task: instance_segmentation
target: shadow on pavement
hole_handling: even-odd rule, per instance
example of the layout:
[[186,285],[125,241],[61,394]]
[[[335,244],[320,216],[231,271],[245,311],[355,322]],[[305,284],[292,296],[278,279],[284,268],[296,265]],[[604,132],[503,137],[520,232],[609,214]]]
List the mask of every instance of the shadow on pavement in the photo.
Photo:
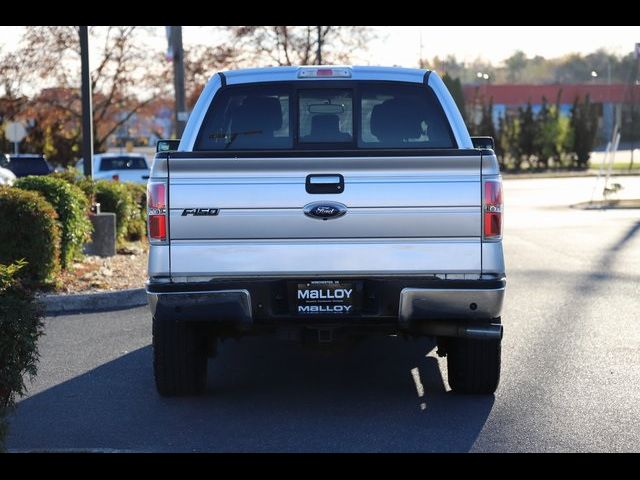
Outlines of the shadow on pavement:
[[578,284],[576,288],[584,291],[588,291],[593,294],[598,288],[597,282],[605,282],[612,279],[615,275],[613,268],[616,261],[621,251],[627,246],[629,242],[640,230],[640,220],[630,227],[620,239],[606,249],[605,253],[601,256],[590,273],[588,273],[581,284]]
[[[310,350],[268,338],[248,338],[240,342],[228,341],[221,346],[218,357],[210,362],[208,390],[204,397],[164,399],[156,393],[153,381],[151,347],[144,347],[22,401],[11,420],[8,449],[19,450],[97,448],[146,451],[469,451],[485,424],[494,402],[494,396],[459,396],[446,391],[436,358],[424,356],[434,345],[427,341],[404,341],[399,338],[381,337],[368,339],[350,349],[328,352]],[[422,399],[418,397],[411,370],[417,367],[426,394]]]

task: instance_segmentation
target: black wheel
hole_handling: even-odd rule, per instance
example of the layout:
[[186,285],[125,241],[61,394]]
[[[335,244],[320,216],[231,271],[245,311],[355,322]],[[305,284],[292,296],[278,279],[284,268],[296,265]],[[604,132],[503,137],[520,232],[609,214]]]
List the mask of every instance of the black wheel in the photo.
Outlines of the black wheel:
[[448,381],[451,388],[455,393],[480,394],[493,394],[499,385],[501,362],[501,340],[481,340],[461,338],[448,339],[447,348]]
[[181,396],[202,394],[206,386],[207,362],[208,353],[207,348],[207,336],[203,332],[199,332],[195,326],[170,320],[157,320],[154,316],[153,321],[153,337],[154,371],[156,386],[159,393],[164,396]]

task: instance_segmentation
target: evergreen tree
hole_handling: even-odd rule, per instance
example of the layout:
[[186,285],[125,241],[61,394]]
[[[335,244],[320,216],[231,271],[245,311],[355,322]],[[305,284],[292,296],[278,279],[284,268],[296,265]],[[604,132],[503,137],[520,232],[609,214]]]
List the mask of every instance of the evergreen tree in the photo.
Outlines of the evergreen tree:
[[463,118],[466,123],[465,99],[461,81],[460,82],[460,78],[455,78],[451,77],[448,73],[445,73],[442,78],[443,82],[448,89],[454,100]]
[[482,136],[492,136],[495,141],[496,135],[495,126],[493,122],[493,98],[491,98],[488,104],[483,104],[482,109],[482,115],[478,129],[478,134]]
[[520,129],[519,142],[519,149],[521,153],[525,158],[530,165],[531,163],[531,158],[536,152],[535,144],[537,132],[537,124],[533,112],[531,102],[529,101],[525,109],[519,108],[519,125]]
[[520,123],[518,117],[506,115],[502,120],[500,140],[501,148],[503,152],[505,159],[502,163],[507,164],[507,157],[513,160],[513,166],[515,170],[520,170],[522,159],[522,152],[520,148]]
[[557,131],[556,118],[553,112],[553,108],[548,106],[546,98],[543,97],[541,109],[535,118],[536,124],[536,133],[534,141],[534,150],[537,162],[537,167],[541,169],[547,169],[549,165],[549,158],[555,155],[555,150]]
[[504,116],[500,116],[498,120],[498,127],[496,131],[496,137],[494,137],[495,147],[495,151],[501,170],[503,170],[506,166],[507,161],[505,153],[503,138],[505,130],[505,121]]
[[571,113],[570,125],[573,133],[572,150],[578,168],[587,168],[590,154],[594,147],[595,143],[599,120],[597,108],[590,100],[588,94],[581,103],[577,97],[574,103]]

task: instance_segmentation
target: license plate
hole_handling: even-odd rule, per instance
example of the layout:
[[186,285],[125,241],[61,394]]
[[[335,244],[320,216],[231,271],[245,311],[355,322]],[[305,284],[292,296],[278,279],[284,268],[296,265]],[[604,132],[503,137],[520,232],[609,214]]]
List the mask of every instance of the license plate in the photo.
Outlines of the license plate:
[[355,284],[352,282],[330,281],[310,281],[306,282],[299,282],[295,291],[295,299],[296,313],[300,315],[354,315],[356,304],[355,300],[356,292]]

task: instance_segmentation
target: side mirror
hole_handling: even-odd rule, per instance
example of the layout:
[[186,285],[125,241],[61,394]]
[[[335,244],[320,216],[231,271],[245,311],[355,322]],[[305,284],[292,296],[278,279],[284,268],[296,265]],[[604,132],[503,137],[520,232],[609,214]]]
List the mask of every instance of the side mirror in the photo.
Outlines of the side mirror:
[[177,151],[180,141],[179,139],[169,139],[167,140],[158,140],[156,144],[156,153],[160,152]]
[[495,143],[493,137],[487,136],[477,136],[471,137],[472,143],[474,148],[479,149],[488,149],[495,150]]

